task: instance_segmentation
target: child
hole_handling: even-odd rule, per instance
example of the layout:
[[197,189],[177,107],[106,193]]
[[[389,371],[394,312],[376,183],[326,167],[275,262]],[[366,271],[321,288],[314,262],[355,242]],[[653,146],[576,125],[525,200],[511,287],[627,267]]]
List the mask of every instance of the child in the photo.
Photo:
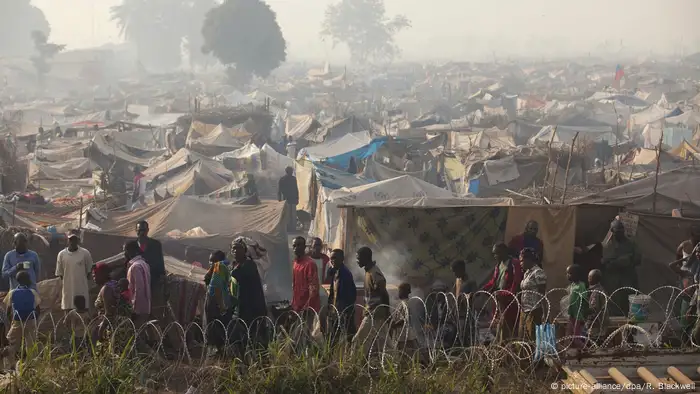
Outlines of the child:
[[3,356],[7,357],[11,365],[14,366],[16,353],[22,349],[22,343],[28,349],[32,347],[36,338],[37,326],[36,321],[40,311],[40,297],[36,290],[29,288],[32,284],[31,278],[28,271],[22,270],[17,273],[16,279],[19,286],[7,294],[5,298],[5,304],[8,310],[11,310],[11,324],[7,336],[9,346],[3,350]]
[[73,302],[75,309],[69,312],[68,321],[71,334],[71,339],[74,345],[77,347],[81,345],[84,339],[87,325],[90,323],[89,312],[86,306],[85,297],[80,295],[74,297]]
[[585,294],[586,292],[586,285],[583,270],[580,265],[572,265],[567,268],[567,277],[570,283],[568,288],[569,302],[568,310],[569,320],[567,327],[567,336],[575,336],[571,343],[571,348],[580,349],[584,346],[582,339],[584,326],[588,313],[588,299]]
[[418,348],[416,334],[412,325],[412,318],[408,302],[411,291],[411,287],[409,283],[403,282],[398,287],[398,295],[400,302],[392,317],[391,328],[394,333],[397,344],[397,349],[406,353],[412,357],[415,352]]
[[129,281],[125,278],[123,278],[118,281],[117,285],[120,296],[118,303],[118,315],[130,317],[132,313],[131,298],[131,293],[129,289]]
[[589,313],[586,322],[586,327],[588,334],[593,341],[599,345],[605,340],[607,332],[608,322],[607,296],[601,283],[602,277],[602,273],[598,268],[590,271],[588,276],[589,290],[588,305],[589,303]]

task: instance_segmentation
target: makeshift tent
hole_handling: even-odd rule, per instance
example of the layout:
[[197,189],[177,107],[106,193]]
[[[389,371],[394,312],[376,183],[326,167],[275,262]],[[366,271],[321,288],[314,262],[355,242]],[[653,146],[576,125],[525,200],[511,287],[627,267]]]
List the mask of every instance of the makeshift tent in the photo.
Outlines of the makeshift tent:
[[287,117],[285,124],[285,134],[290,137],[294,140],[301,138],[308,133],[313,132],[319,128],[322,125],[310,115],[291,115]]
[[[104,168],[111,167],[105,161],[110,162],[114,159],[120,160],[128,166],[138,165],[142,167],[148,167],[153,159],[162,155],[166,150],[149,151],[127,145],[119,141],[119,137],[114,135],[119,133],[112,131],[98,131],[94,136],[90,145],[91,153],[91,158]],[[138,149],[137,155],[132,149]]]
[[312,142],[319,143],[326,141],[335,140],[339,139],[349,134],[357,134],[361,132],[370,130],[370,125],[368,121],[365,121],[355,116],[350,116],[342,119],[335,120],[304,135],[304,139]]
[[692,144],[685,139],[678,147],[671,152],[674,156],[678,157],[682,160],[700,160],[700,148]]
[[39,147],[36,149],[35,156],[38,160],[46,162],[62,162],[74,158],[80,158],[85,157],[86,151],[90,144],[90,141],[74,141],[69,143],[65,143],[59,140],[60,141],[52,141],[51,147]]
[[261,149],[254,144],[250,142],[244,146],[234,151],[226,152],[214,157],[214,159],[223,163],[226,168],[232,171],[256,171],[262,169],[261,156]]
[[155,180],[155,178],[162,176],[168,176],[189,167],[199,161],[205,162],[213,172],[226,179],[231,179],[231,172],[224,167],[223,164],[198,153],[190,150],[186,148],[182,148],[171,157],[154,165],[143,172],[146,177],[150,180]]
[[630,115],[630,123],[631,127],[639,126],[643,126],[650,123],[666,118],[671,117],[675,117],[684,113],[678,108],[671,110],[662,107],[655,104],[639,112]]
[[175,125],[180,117],[187,115],[183,113],[161,113],[159,114],[144,114],[140,115],[135,119],[128,122],[132,124],[147,127],[159,127],[163,128]]
[[502,149],[515,148],[516,146],[513,138],[507,130],[502,131],[496,128],[472,132],[450,132],[451,145],[454,150],[460,150],[469,151],[473,149],[482,149],[497,148]]
[[407,172],[389,167],[377,161],[377,156],[372,157],[367,159],[363,174],[367,178],[377,181],[383,181],[406,175],[419,179],[434,185],[436,184],[438,179],[437,166],[433,162],[429,162],[426,169],[413,172]]
[[373,251],[373,258],[377,261],[390,284],[406,281],[419,288],[426,289],[437,280],[452,284],[455,275],[451,272],[451,263],[461,258],[467,262],[467,273],[470,279],[483,283],[493,271],[492,247],[494,243],[503,240],[508,207],[500,206],[474,206],[481,202],[489,203],[480,199],[474,199],[461,206],[445,206],[441,204],[425,206],[407,206],[403,204],[394,205],[388,200],[386,206],[365,206],[348,208],[343,217],[347,217],[346,232],[340,247],[351,257],[361,246],[369,246]]
[[318,236],[332,247],[339,247],[337,235],[340,213],[338,205],[371,201],[380,201],[398,198],[421,197],[431,197],[458,198],[459,196],[449,191],[408,175],[404,175],[399,177],[383,181],[355,187],[332,190],[325,188],[321,188],[318,195],[316,213],[309,231],[309,235]]
[[[548,143],[551,141],[557,145],[570,145],[577,132],[580,134],[578,140],[585,140],[589,142],[597,142],[603,140],[611,142],[615,142],[615,137],[612,132],[614,130],[608,126],[581,127],[577,126],[553,126],[549,125],[543,127],[536,135],[530,138],[529,143],[534,145],[538,142],[543,143]],[[553,140],[552,133],[555,133]]]
[[206,195],[228,184],[228,180],[217,174],[215,170],[210,167],[210,162],[198,161],[185,171],[178,174],[162,182],[157,183],[154,187],[154,193],[162,199],[173,196],[184,195]]
[[256,205],[245,205],[225,204],[190,196],[179,196],[136,211],[122,214],[112,213],[106,221],[94,223],[105,233],[124,236],[133,236],[136,223],[141,220],[146,220],[149,224],[151,237],[162,239],[167,238],[166,233],[175,230],[185,232],[200,226],[209,236],[179,239],[183,244],[208,249],[213,251],[218,249],[227,252],[233,239],[240,235],[248,236],[258,242],[267,250],[272,266],[265,279],[268,289],[268,295],[272,289],[281,300],[291,298],[291,268],[289,256],[289,245],[286,229],[289,213],[284,202],[266,201]]
[[363,160],[373,155],[382,144],[386,141],[386,137],[378,138],[373,140],[370,136],[369,132],[364,132],[347,134],[340,138],[335,140],[325,142],[321,144],[302,149],[299,154],[299,158],[306,158],[315,162],[322,162],[333,167],[341,169],[347,169],[351,157],[355,157],[356,160]]
[[186,146],[192,150],[208,155],[215,155],[234,150],[243,146],[251,137],[251,133],[246,130],[246,123],[240,124],[232,128],[225,127],[221,124],[217,125],[206,124],[195,121],[189,131],[186,141]]
[[89,177],[95,167],[90,158],[74,158],[58,163],[51,163],[41,162],[34,160],[30,160],[29,165],[29,175],[31,180],[60,180],[75,179]]
[[[670,215],[673,209],[681,209],[684,217],[700,217],[700,169],[693,166],[688,166],[659,174],[655,194],[653,189],[657,179],[652,176],[588,196],[573,200],[572,203],[585,204],[600,204],[620,206],[632,211],[651,212],[659,214]],[[654,199],[656,202],[656,211],[653,212]]]

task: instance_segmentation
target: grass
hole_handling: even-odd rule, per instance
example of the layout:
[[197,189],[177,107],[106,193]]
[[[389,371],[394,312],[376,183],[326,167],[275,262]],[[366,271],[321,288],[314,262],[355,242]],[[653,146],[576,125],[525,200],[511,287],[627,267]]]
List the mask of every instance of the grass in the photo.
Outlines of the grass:
[[428,365],[391,353],[371,357],[372,363],[367,363],[364,357],[345,348],[331,348],[327,346],[311,346],[302,350],[294,349],[290,340],[279,340],[272,343],[264,354],[249,352],[243,360],[237,359],[230,361],[195,360],[189,364],[148,355],[138,355],[126,349],[116,354],[108,348],[76,349],[61,349],[45,339],[28,351],[29,357],[18,363],[16,372],[0,379],[0,393],[156,393],[173,392],[184,393],[191,385],[198,389],[197,393],[468,393],[529,393],[548,392],[549,382],[535,378],[533,374],[521,370],[516,363],[494,362],[496,349],[487,349],[475,356],[476,352],[464,353],[463,357],[437,357]]

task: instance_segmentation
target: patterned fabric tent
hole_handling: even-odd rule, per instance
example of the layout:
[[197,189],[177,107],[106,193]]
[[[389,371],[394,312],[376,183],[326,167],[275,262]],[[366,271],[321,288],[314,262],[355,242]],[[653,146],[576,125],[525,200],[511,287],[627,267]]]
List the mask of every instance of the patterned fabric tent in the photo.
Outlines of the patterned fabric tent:
[[352,253],[362,246],[369,246],[374,252],[375,259],[389,280],[398,278],[409,281],[419,287],[427,287],[437,279],[451,284],[455,280],[450,267],[453,260],[462,259],[467,262],[467,271],[470,278],[482,284],[493,268],[492,248],[495,242],[502,241],[505,231],[508,207],[502,206],[457,206],[436,208],[376,207],[361,207],[353,209],[348,242]]

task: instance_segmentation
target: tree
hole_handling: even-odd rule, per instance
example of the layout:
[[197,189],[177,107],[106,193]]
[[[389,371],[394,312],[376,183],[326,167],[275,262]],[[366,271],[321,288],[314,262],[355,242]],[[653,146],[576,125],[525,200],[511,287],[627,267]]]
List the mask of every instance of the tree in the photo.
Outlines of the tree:
[[43,13],[39,8],[32,6],[30,0],[0,0],[0,56],[21,57],[28,57],[32,55],[33,44],[31,35],[32,31],[41,31],[44,35],[49,36],[51,30],[48,22]]
[[202,30],[206,14],[212,9],[219,5],[221,1],[215,0],[195,0],[190,3],[188,12],[189,22],[185,24],[186,28],[185,45],[188,53],[191,69],[195,65],[205,66],[214,58],[206,54],[201,50],[204,44],[204,39],[202,34]]
[[57,54],[65,49],[65,45],[61,45],[48,42],[48,37],[41,31],[36,30],[31,33],[31,37],[34,43],[34,48],[37,54],[31,58],[33,64],[36,70],[40,86],[43,87],[45,80],[45,75],[49,73],[51,69],[49,61]]
[[276,15],[267,4],[259,0],[225,0],[223,4],[209,11],[206,15],[202,31],[204,41],[203,52],[211,54],[229,68],[229,76],[236,83],[246,83],[253,74],[265,78],[286,59],[286,43],[276,19]]
[[341,0],[336,4],[332,4],[327,7],[321,33],[322,37],[332,38],[334,46],[343,42],[349,49],[352,61],[362,65],[371,59],[378,62],[386,61],[390,62],[400,54],[400,50],[394,41],[394,37],[398,32],[411,26],[410,22],[404,15],[398,15],[391,19],[387,17],[383,0]]
[[111,8],[111,20],[115,22],[120,29],[120,33],[125,40],[134,44],[136,48],[139,61],[147,67],[162,70],[169,70],[180,66],[182,58],[181,46],[184,36],[183,32],[188,12],[188,5],[185,1],[157,0],[122,0],[121,4]]

